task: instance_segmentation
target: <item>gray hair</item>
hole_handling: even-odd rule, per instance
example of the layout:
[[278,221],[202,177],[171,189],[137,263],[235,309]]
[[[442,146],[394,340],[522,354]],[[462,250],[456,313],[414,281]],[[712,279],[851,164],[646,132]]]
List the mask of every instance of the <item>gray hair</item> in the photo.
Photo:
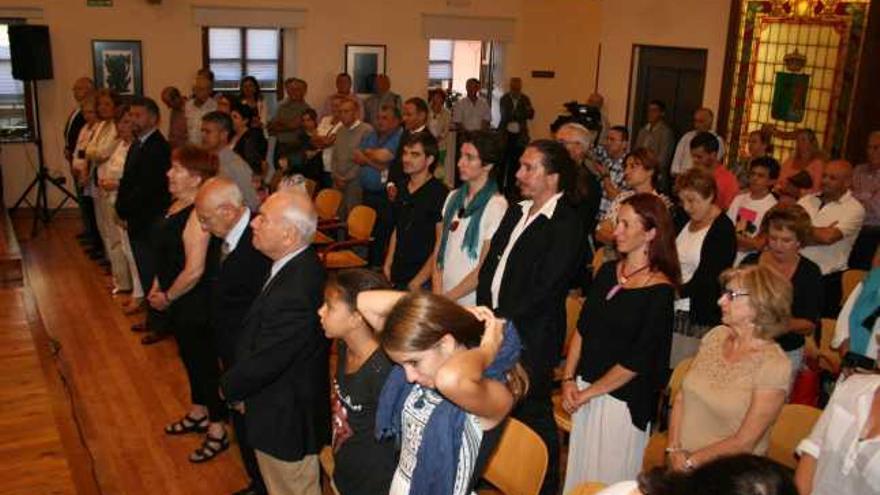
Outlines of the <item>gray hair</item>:
[[592,149],[595,136],[595,134],[582,125],[574,122],[569,122],[561,126],[557,132],[564,129],[570,130],[576,133],[579,142],[585,151]]
[[240,207],[244,206],[243,194],[237,184],[233,181],[224,177],[212,177],[202,185],[201,189],[208,191],[214,196],[217,206],[228,205],[235,207]]
[[285,203],[281,214],[282,218],[286,224],[296,229],[300,235],[304,245],[309,245],[313,241],[317,227],[318,220],[316,212],[313,208],[303,208],[300,202],[303,201],[311,202],[307,194],[292,190],[275,194],[283,194],[289,198]]

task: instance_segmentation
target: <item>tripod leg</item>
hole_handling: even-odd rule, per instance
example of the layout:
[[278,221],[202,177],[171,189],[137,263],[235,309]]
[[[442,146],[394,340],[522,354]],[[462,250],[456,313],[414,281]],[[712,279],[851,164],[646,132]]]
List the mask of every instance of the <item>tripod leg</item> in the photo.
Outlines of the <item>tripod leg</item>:
[[40,181],[39,174],[29,185],[27,188],[17,200],[14,205],[10,209],[10,214],[14,213],[20,206],[24,202],[30,203],[27,198],[32,189],[37,186]]

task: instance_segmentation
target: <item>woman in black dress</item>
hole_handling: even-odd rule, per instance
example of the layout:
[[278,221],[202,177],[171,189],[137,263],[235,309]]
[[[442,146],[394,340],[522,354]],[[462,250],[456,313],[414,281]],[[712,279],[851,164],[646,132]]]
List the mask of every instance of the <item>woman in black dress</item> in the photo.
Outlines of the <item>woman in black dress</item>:
[[587,480],[609,484],[635,478],[641,468],[644,448],[650,434],[650,425],[666,372],[671,343],[675,289],[680,279],[680,269],[675,249],[673,224],[667,206],[657,195],[641,192],[623,201],[618,213],[614,237],[621,260],[607,262],[600,269],[591,286],[578,322],[578,331],[572,337],[565,365],[562,389],[563,407],[573,415],[564,493]]
[[256,114],[253,108],[245,104],[236,102],[231,109],[230,115],[235,133],[231,140],[233,151],[248,163],[256,176],[265,177],[267,170],[266,160],[268,144],[261,128],[256,128],[250,125]]
[[819,327],[822,307],[822,290],[821,271],[814,262],[800,255],[800,249],[807,244],[812,231],[812,224],[808,214],[799,204],[789,205],[780,204],[772,208],[765,215],[760,229],[767,240],[767,246],[763,252],[752,254],[743,259],[742,264],[757,264],[769,267],[778,272],[791,282],[793,289],[791,311],[787,332],[775,339],[786,353],[792,365],[789,385],[792,385],[803,360],[805,337],[813,335]]
[[172,155],[172,165],[168,173],[169,188],[173,201],[163,220],[157,224],[154,236],[157,259],[156,276],[148,297],[151,306],[160,311],[167,311],[189,382],[192,402],[190,410],[182,419],[166,426],[165,433],[171,435],[194,433],[207,433],[204,443],[190,455],[189,460],[194,463],[205,462],[228,448],[229,442],[223,423],[227,411],[218,394],[219,378],[218,360],[206,310],[209,304],[210,270],[206,269],[206,260],[217,258],[208,254],[209,249],[220,248],[217,242],[212,243],[210,234],[202,230],[197,217],[193,212],[195,196],[203,182],[216,174],[219,166],[216,156],[197,147],[187,145],[175,150]]

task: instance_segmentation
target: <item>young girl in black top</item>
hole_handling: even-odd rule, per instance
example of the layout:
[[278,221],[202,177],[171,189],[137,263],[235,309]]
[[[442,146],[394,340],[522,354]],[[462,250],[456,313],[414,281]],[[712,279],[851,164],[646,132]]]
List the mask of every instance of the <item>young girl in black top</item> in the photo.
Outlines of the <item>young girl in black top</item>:
[[332,439],[335,461],[333,482],[340,495],[387,493],[397,462],[396,446],[391,440],[379,441],[374,437],[375,416],[380,392],[393,365],[380,346],[375,333],[356,307],[357,296],[362,291],[388,288],[388,284],[380,274],[366,269],[340,271],[326,283],[325,301],[319,312],[326,337],[337,339],[337,363],[334,383]]

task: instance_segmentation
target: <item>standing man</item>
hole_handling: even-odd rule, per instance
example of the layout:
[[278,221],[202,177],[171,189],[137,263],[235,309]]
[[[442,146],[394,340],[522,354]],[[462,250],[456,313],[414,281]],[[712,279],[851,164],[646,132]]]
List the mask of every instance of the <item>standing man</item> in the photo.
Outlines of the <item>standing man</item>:
[[[157,127],[160,119],[159,108],[153,99],[137,97],[131,101],[129,113],[133,133],[135,137],[128,152],[118,190],[115,208],[120,219],[126,223],[133,255],[142,287],[151,288],[156,272],[156,254],[153,247],[152,226],[165,215],[171,201],[168,185],[167,173],[170,168],[170,146]],[[146,322],[132,326],[132,330],[149,332],[140,340],[145,346],[163,340],[168,334],[163,314],[149,306]]]
[[340,105],[340,126],[336,133],[333,147],[331,171],[333,187],[343,193],[343,202],[339,212],[340,218],[346,218],[349,211],[355,206],[361,203],[362,197],[362,190],[359,179],[360,167],[354,160],[355,151],[359,149],[361,142],[373,129],[369,124],[364,123],[357,118],[359,106],[358,100],[351,97],[343,101]]
[[294,155],[302,145],[299,133],[302,123],[302,114],[311,107],[305,102],[308,86],[304,80],[297,78],[287,78],[284,85],[287,96],[278,106],[275,116],[267,125],[268,134],[277,138],[274,156],[276,163],[278,159],[284,157],[290,164],[294,163]]
[[593,107],[600,111],[602,129],[599,136],[599,142],[605,142],[607,134],[611,126],[610,121],[604,108],[604,96],[597,92],[595,92],[588,96],[587,103],[588,105]]
[[162,102],[170,109],[168,129],[168,140],[172,150],[182,146],[188,142],[188,126],[185,108],[186,101],[176,87],[170,86],[163,89],[161,95]]
[[660,100],[653,100],[648,104],[647,113],[647,122],[639,131],[636,138],[635,147],[644,147],[653,152],[660,165],[662,187],[666,190],[671,190],[672,186],[669,171],[669,166],[674,146],[674,132],[665,120],[666,105]]
[[491,116],[489,104],[483,97],[479,95],[480,87],[480,81],[474,78],[466,80],[466,97],[458,100],[453,107],[453,123],[456,127],[458,131],[465,131],[488,130],[490,124]]
[[499,128],[505,135],[505,156],[504,160],[505,170],[501,186],[506,191],[515,186],[515,176],[518,165],[519,158],[529,141],[528,121],[533,119],[535,112],[528,96],[522,93],[522,82],[520,77],[511,77],[509,84],[509,92],[503,95],[500,100],[500,119]]
[[[427,127],[428,113],[429,109],[426,101],[418,97],[413,97],[408,99],[404,102],[402,115],[403,129],[403,133],[400,138],[398,146],[395,152],[395,156],[390,169],[387,187],[392,188],[402,183],[405,178],[402,168],[402,164],[403,146],[413,134],[426,131]],[[443,166],[438,163],[437,166]]]
[[184,111],[187,124],[187,136],[189,143],[197,146],[201,146],[201,131],[202,117],[209,113],[217,110],[217,102],[212,96],[213,89],[212,84],[212,79],[204,75],[197,75],[193,88],[193,97],[185,102]]
[[412,135],[404,145],[403,168],[406,178],[400,186],[394,205],[394,226],[382,272],[394,287],[400,290],[420,290],[430,282],[442,231],[442,209],[449,189],[432,175],[439,151],[437,141],[428,131]]
[[693,165],[690,149],[691,142],[696,135],[702,132],[707,132],[712,134],[717,140],[719,145],[716,159],[720,162],[723,161],[725,151],[723,139],[716,133],[712,130],[714,117],[713,112],[707,108],[700,108],[695,111],[693,118],[694,122],[694,129],[684,134],[679,141],[676,147],[673,159],[670,166],[671,181],[674,182],[676,176],[690,169]]
[[375,267],[381,266],[392,226],[390,203],[386,191],[390,168],[393,164],[403,131],[400,126],[400,114],[394,106],[385,106],[380,110],[377,125],[374,131],[366,135],[353,155],[353,162],[360,166],[359,179],[362,190],[362,200],[364,205],[374,209],[377,216],[372,232],[372,241],[369,251],[369,265]]
[[565,195],[574,175],[574,165],[563,144],[547,140],[536,140],[524,150],[516,177],[525,201],[509,207],[491,242],[488,254],[480,270],[477,292],[477,304],[493,308],[498,316],[512,321],[519,332],[523,346],[521,361],[528,374],[530,385],[528,393],[516,407],[512,414],[540,435],[548,450],[548,469],[541,491],[543,495],[556,494],[559,487],[559,442],[551,398],[554,366],[559,362],[566,332],[565,298],[585,248],[583,223]]
[[864,223],[852,249],[849,261],[849,268],[871,270],[871,262],[880,242],[880,130],[875,130],[868,136],[867,151],[868,162],[855,167],[853,178],[852,194],[859,200],[865,210],[865,216]]
[[342,98],[355,97],[352,91],[352,80],[350,75],[344,72],[337,74],[335,81],[336,92],[327,97],[321,107],[319,114],[319,118],[323,119],[325,117],[333,115],[333,101],[337,98]]
[[310,247],[317,225],[317,216],[308,195],[296,192],[279,192],[270,196],[261,207],[260,213],[252,222],[254,247],[272,260],[269,276],[243,321],[234,364],[221,378],[222,394],[244,418],[248,442],[255,451],[260,472],[270,494],[320,495],[318,451],[330,441],[330,406],[328,370],[328,343],[321,329],[317,312],[322,303],[325,274],[314,249]]
[[244,159],[234,152],[229,142],[229,138],[234,135],[233,125],[230,115],[218,111],[205,114],[202,120],[201,132],[203,147],[217,156],[219,163],[219,170],[218,175],[228,178],[235,182],[244,197],[245,204],[254,212],[259,206],[259,200],[253,179],[253,170]]
[[801,253],[818,265],[822,273],[823,291],[823,306],[822,317],[827,318],[836,318],[840,310],[842,295],[842,274],[848,267],[847,263],[854,243],[865,217],[865,209],[850,191],[853,175],[853,169],[851,163],[841,160],[828,162],[824,167],[820,192],[803,196],[798,202],[809,214],[813,226],[810,245],[801,249]]
[[701,167],[713,175],[716,183],[717,193],[714,201],[723,211],[727,211],[734,199],[739,193],[739,183],[735,175],[726,168],[718,159],[718,151],[720,144],[714,134],[707,132],[701,132],[694,136],[690,143],[690,149],[693,165]]
[[389,105],[401,110],[401,96],[391,91],[391,82],[389,77],[384,74],[380,74],[375,77],[375,83],[376,93],[368,97],[364,103],[363,112],[363,117],[364,121],[374,127],[378,124],[379,111],[385,106]]
[[[219,258],[207,262],[219,264],[216,277],[213,281],[211,299],[211,324],[223,370],[229,370],[236,365],[235,354],[245,316],[261,290],[268,276],[272,261],[254,247],[252,242],[251,211],[245,206],[241,192],[232,180],[216,177],[206,182],[200,189],[195,202],[196,212],[202,229],[223,240],[222,248],[217,252]],[[258,466],[254,450],[249,444],[244,414],[232,410],[232,422],[242,459],[250,481],[248,487],[236,493],[252,495],[266,495],[267,491]]]
[[[72,165],[73,156],[80,133],[86,122],[81,110],[82,101],[90,94],[94,92],[94,84],[91,78],[81,77],[75,81],[72,91],[76,106],[67,119],[64,130],[64,155],[69,165]],[[92,198],[82,193],[82,187],[74,181],[76,185],[77,198],[83,222],[84,230],[76,236],[82,243],[100,246],[100,238],[97,228]]]

